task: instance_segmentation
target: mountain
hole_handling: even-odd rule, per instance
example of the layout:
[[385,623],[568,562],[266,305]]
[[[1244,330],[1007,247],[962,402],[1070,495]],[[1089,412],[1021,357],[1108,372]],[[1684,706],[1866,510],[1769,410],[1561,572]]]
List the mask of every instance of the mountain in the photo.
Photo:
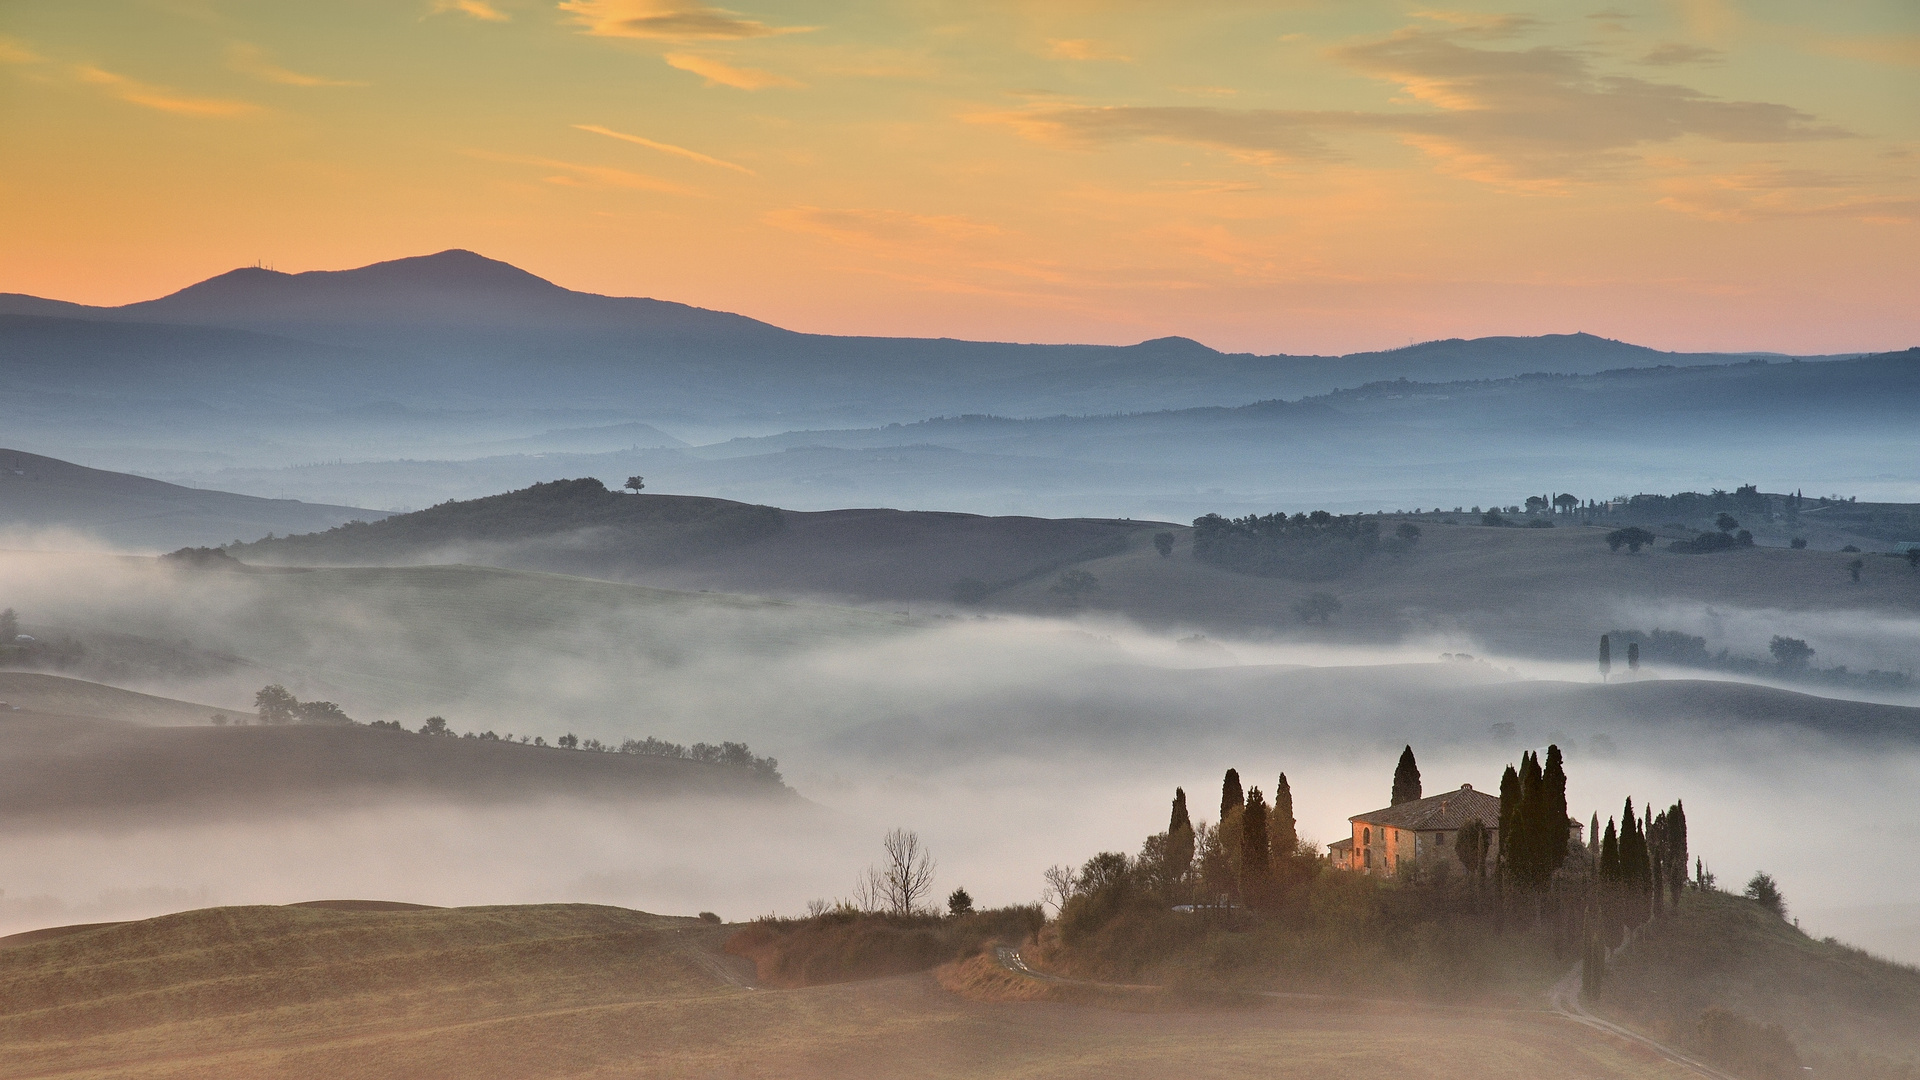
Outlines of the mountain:
[[[1508,377],[1531,372],[1579,373],[1727,359],[1665,353],[1585,334],[1447,341],[1345,357],[1226,354],[1179,336],[1114,347],[799,334],[738,315],[666,301],[575,292],[508,264],[456,250],[351,269],[290,274],[255,267],[233,270],[156,299],[114,307],[92,307],[20,295],[0,298],[0,420],[36,448],[122,469],[161,449],[223,455],[236,463],[286,465],[334,456],[344,440],[370,456],[447,457],[457,446],[539,437],[542,432],[628,423],[650,424],[695,442],[804,427],[865,426],[980,413],[1025,417],[1213,406],[1316,394],[1399,377],[1431,382]],[[535,442],[533,452],[578,448]]]
[[93,469],[21,451],[0,449],[0,529],[20,532],[71,531],[120,547],[151,550],[213,545],[267,534],[328,528],[353,519],[376,519],[385,515],[375,511],[188,488],[144,477]]

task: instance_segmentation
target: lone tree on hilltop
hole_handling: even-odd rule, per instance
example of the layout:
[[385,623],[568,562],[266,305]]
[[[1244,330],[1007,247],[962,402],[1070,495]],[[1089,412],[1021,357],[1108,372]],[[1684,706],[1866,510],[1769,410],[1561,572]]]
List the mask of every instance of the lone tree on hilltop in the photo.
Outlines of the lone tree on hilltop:
[[628,477],[623,486],[636,494],[643,490],[645,486],[643,477],[638,475]]
[[1636,642],[1629,642],[1627,652],[1627,661],[1630,672],[1638,672],[1640,665],[1640,661],[1639,644]]
[[1420,773],[1411,746],[1406,745],[1395,769],[1390,805],[1397,805],[1403,802],[1419,800],[1422,796],[1422,785]]
[[1784,918],[1786,913],[1786,904],[1777,882],[1770,874],[1762,871],[1756,873],[1747,884],[1743,894],[1746,898],[1754,901],[1778,917]]
[[1338,613],[1342,608],[1341,602],[1330,593],[1316,592],[1296,602],[1293,606],[1296,614],[1306,623],[1318,622],[1324,625],[1329,621],[1331,616]]
[[1172,553],[1175,541],[1174,533],[1166,532],[1160,532],[1153,535],[1153,544],[1161,557],[1169,557]]
[[1740,527],[1740,522],[1728,513],[1722,512],[1717,517],[1715,521],[1716,528],[1723,533],[1731,534]]
[[1642,547],[1652,545],[1656,538],[1649,530],[1638,526],[1634,526],[1610,531],[1605,538],[1610,550],[1617,552],[1622,546],[1626,546],[1631,554],[1637,554]]
[[1561,493],[1554,496],[1552,503],[1563,514],[1570,513],[1580,505],[1581,500],[1576,496],[1569,493]]
[[956,917],[973,913],[974,909],[973,899],[964,887],[958,887],[948,896],[948,912],[950,916]]
[[265,724],[278,725],[290,723],[294,718],[299,702],[283,685],[269,684],[256,693],[255,703],[261,722]]
[[447,722],[444,717],[434,716],[426,719],[419,731],[424,735],[433,735],[444,736],[450,734]]
[[1855,558],[1845,565],[1850,575],[1851,581],[1857,584],[1861,579],[1861,575],[1865,564],[1863,559]]
[[1598,664],[1603,680],[1609,675],[1611,666],[1611,648],[1609,635],[1602,634],[1599,641]]
[[1777,635],[1770,640],[1769,651],[1781,667],[1795,670],[1804,669],[1809,665],[1815,653],[1805,640]]

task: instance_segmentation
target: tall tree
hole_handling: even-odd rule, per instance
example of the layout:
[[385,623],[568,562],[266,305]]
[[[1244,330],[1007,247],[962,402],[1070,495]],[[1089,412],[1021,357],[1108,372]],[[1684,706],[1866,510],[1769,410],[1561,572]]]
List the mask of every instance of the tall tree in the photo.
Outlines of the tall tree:
[[1672,856],[1668,872],[1668,883],[1672,896],[1672,903],[1676,908],[1687,881],[1688,845],[1686,820],[1682,801],[1678,801],[1668,810],[1668,843]]
[[1176,788],[1165,849],[1166,879],[1175,890],[1181,889],[1190,876],[1196,847],[1196,837],[1189,815],[1183,788]]
[[1276,784],[1268,825],[1270,851],[1276,866],[1289,865],[1298,848],[1298,834],[1289,782],[1285,774],[1280,773]]
[[1230,810],[1243,805],[1245,797],[1237,769],[1229,768],[1226,772],[1223,779],[1220,809],[1220,820],[1224,822]]
[[1455,853],[1467,871],[1477,892],[1485,881],[1486,858],[1490,844],[1488,831],[1484,823],[1476,818],[1465,823],[1455,834]]
[[1394,774],[1390,805],[1397,805],[1403,802],[1419,800],[1422,796],[1422,787],[1420,774],[1411,746],[1407,745],[1403,750]]
[[1513,765],[1509,764],[1503,773],[1500,784],[1500,809],[1496,840],[1498,855],[1497,861],[1501,881],[1512,875],[1513,855],[1517,840],[1521,794],[1519,775]]
[[1627,662],[1630,672],[1638,672],[1640,665],[1640,657],[1639,644],[1635,642],[1629,642],[1627,652]]
[[1570,828],[1566,796],[1567,782],[1562,753],[1556,744],[1550,744],[1543,772],[1538,824],[1545,879],[1550,880],[1567,859]]
[[1597,878],[1599,871],[1599,858],[1601,839],[1597,811],[1592,816],[1587,838],[1589,854],[1589,872]]
[[1609,675],[1611,666],[1611,651],[1609,635],[1602,634],[1599,641],[1598,664],[1603,680]]
[[1268,827],[1268,808],[1258,787],[1254,787],[1247,793],[1241,832],[1241,872],[1243,884],[1264,882],[1270,869]]

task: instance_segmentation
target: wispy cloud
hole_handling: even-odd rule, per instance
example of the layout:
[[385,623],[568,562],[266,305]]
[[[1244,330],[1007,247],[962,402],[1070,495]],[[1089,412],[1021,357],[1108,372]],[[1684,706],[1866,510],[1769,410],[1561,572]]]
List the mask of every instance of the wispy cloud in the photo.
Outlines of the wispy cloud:
[[242,42],[234,42],[227,49],[228,66],[235,71],[277,84],[306,87],[356,87],[370,85],[364,82],[333,79],[295,72],[272,63],[264,50],[257,46]]
[[510,16],[498,10],[485,0],[434,0],[429,14],[458,13],[483,21],[501,22],[510,21]]
[[1830,55],[1898,66],[1920,66],[1920,34],[1889,34],[1870,37],[1823,37],[1815,40],[1814,47],[1817,51]]
[[260,106],[240,100],[192,97],[126,77],[91,65],[82,65],[75,70],[81,82],[99,87],[111,96],[131,104],[179,115],[210,118],[228,118],[260,112]]
[[597,125],[575,124],[576,129],[605,136],[705,164],[735,171],[747,175],[757,175],[752,169],[679,146],[655,141],[639,136],[621,132]]
[[1850,133],[1785,104],[1717,99],[1688,87],[1599,73],[1587,53],[1551,47],[1485,48],[1474,42],[1518,32],[1524,25],[1508,21],[1453,24],[1437,28],[1416,28],[1332,50],[1330,57],[1357,71],[1398,85],[1409,103],[1427,106],[1419,111],[1311,111],[1148,106],[1043,106],[979,118],[1011,124],[1032,138],[1098,143],[1150,138],[1214,147],[1257,160],[1322,159],[1336,156],[1328,139],[1339,133],[1371,132],[1394,136],[1428,154],[1444,169],[1473,179],[1523,187],[1553,184],[1619,167],[1636,147],[1692,137],[1727,143],[1767,144],[1846,138]]
[[556,174],[542,178],[547,183],[564,187],[639,190],[678,195],[699,195],[703,193],[695,189],[650,175],[615,168],[540,157],[501,154],[482,151],[469,151],[468,155],[482,160],[533,167],[545,170],[557,170]]
[[1133,58],[1119,52],[1110,46],[1092,39],[1051,39],[1047,41],[1049,57],[1080,61],[1109,61],[1130,62]]
[[762,219],[776,227],[823,236],[843,245],[862,248],[912,248],[920,251],[931,245],[945,247],[956,242],[975,241],[1001,234],[1002,230],[996,226],[953,215],[926,215],[886,209],[799,206],[770,212]]
[[674,41],[735,40],[807,32],[815,27],[771,27],[763,22],[692,0],[563,0],[557,6],[571,15],[570,21],[590,35]]
[[709,57],[683,53],[668,53],[662,57],[669,66],[702,76],[708,86],[722,85],[739,89],[752,90],[774,87],[801,87],[802,83],[787,77],[759,69],[736,67]]
[[44,58],[34,52],[22,42],[12,38],[0,37],[0,63],[13,64],[31,64],[43,62]]
[[1640,63],[1652,66],[1670,66],[1701,63],[1719,63],[1725,55],[1719,50],[1686,43],[1667,43],[1657,46],[1640,58]]

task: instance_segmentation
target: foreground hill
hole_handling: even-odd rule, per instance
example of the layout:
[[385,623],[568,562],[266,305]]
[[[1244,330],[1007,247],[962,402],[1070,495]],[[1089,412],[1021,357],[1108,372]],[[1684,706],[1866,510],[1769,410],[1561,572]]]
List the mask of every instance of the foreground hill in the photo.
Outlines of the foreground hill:
[[845,597],[860,600],[949,601],[958,582],[971,579],[984,589],[1032,581],[1080,561],[1127,550],[1164,526],[1126,521],[1008,517],[870,509],[798,512],[697,497],[614,494],[596,479],[540,483],[527,489],[308,535],[266,540],[229,549],[244,561],[284,565],[397,564],[456,561],[639,581],[682,588],[716,588],[734,592]]
[[1676,1069],[1546,1014],[1301,1007],[1157,1012],[1119,1011],[1046,1002],[984,1002],[949,995],[926,974],[792,990],[752,989],[718,949],[727,928],[614,908],[551,906],[403,911],[246,907],[192,911],[0,950],[0,1077],[138,1075],[156,1080],[217,1074],[266,1078],[444,1078],[517,1080],[618,1075],[744,1075],[780,1078],[1053,1076],[1246,1076],[1285,1060],[1291,1068],[1365,1080],[1405,1075],[1409,1059],[1436,1080],[1561,1076],[1577,1080],[1681,1078]]
[[[88,718],[146,725],[204,725],[215,715],[230,715],[240,710],[203,705],[127,690],[90,681],[45,673],[22,671],[0,671],[0,702],[14,711],[23,710],[34,714]],[[0,722],[9,718],[0,711]]]

